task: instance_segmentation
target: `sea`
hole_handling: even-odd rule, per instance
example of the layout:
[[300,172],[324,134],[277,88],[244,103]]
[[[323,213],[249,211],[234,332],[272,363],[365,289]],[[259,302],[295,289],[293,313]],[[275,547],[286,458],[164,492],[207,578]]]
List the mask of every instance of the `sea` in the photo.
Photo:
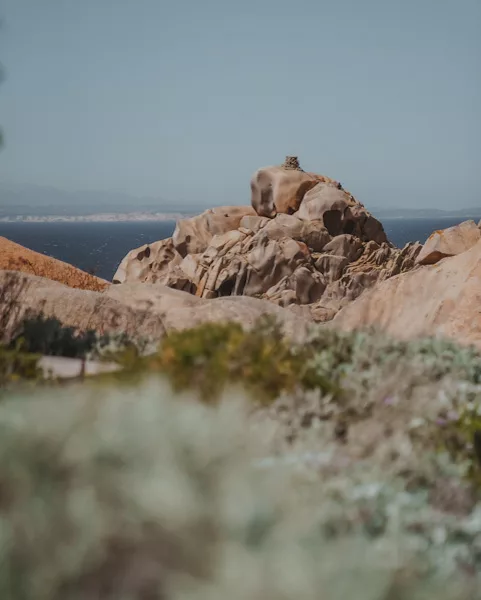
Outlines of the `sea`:
[[[139,221],[132,222],[0,222],[0,235],[33,250],[66,262],[107,280],[111,280],[124,256],[131,250],[140,246],[170,237],[175,229],[175,221]],[[399,247],[403,247],[406,243],[418,241],[423,243],[434,230],[447,228],[462,222],[464,218],[439,217],[410,219],[404,218],[382,219],[383,226],[390,241]],[[481,219],[481,211],[476,221]]]

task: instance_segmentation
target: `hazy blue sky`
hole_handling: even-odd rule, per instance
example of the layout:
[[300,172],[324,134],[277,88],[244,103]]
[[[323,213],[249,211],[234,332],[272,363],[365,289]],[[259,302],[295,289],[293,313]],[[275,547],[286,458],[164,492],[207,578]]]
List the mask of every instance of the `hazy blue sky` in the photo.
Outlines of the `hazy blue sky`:
[[0,43],[0,54],[7,76],[0,88],[0,119],[7,143],[0,156],[0,181],[51,185],[67,189],[101,189],[162,196],[170,200],[218,204],[249,203],[249,177],[257,167],[283,162],[285,154],[299,155],[303,168],[332,176],[368,205],[447,207],[481,205],[481,0],[77,0],[2,0],[0,11],[4,21]]

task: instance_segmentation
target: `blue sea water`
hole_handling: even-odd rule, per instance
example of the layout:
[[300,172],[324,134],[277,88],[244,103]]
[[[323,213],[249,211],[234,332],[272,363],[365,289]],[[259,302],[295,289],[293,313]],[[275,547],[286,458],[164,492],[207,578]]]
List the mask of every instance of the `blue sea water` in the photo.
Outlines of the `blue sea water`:
[[[67,262],[87,271],[93,271],[100,277],[111,280],[121,260],[129,251],[142,245],[163,239],[172,235],[175,225],[174,221],[159,222],[147,221],[146,222],[78,223],[29,223],[25,222],[13,223],[0,222],[0,235],[31,249]],[[411,241],[424,241],[435,229],[443,229],[459,223],[464,219],[440,217],[434,218],[402,219],[383,219],[383,224],[389,239],[397,246],[401,247]]]
[[91,272],[104,279],[111,280],[122,259],[129,251],[142,245],[170,237],[175,229],[175,221],[148,221],[144,222],[113,222],[109,223],[93,222],[74,223],[64,222],[51,223],[45,222],[32,223],[26,222],[0,223],[0,235],[31,249],[69,263],[83,270]]

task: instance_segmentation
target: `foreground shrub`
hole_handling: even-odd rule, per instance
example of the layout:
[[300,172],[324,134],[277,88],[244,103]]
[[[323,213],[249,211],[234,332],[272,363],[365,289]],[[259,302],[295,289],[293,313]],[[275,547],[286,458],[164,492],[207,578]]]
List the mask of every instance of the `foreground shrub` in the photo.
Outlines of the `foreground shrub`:
[[72,327],[64,326],[58,319],[41,315],[33,318],[24,319],[10,345],[12,347],[21,347],[23,351],[27,352],[53,356],[61,356],[74,358],[83,357],[91,350],[96,341],[96,335],[94,331],[81,332]]
[[41,377],[41,371],[38,367],[39,356],[32,354],[28,354],[21,352],[17,349],[12,349],[8,350],[0,346],[0,387],[22,380],[39,380]]
[[[7,600],[84,600],[117,598],[163,600],[247,600],[305,600],[357,598],[364,600],[474,600],[479,589],[481,505],[474,506],[463,516],[444,513],[432,507],[426,494],[408,490],[399,474],[375,462],[324,463],[311,460],[331,447],[320,430],[310,448],[310,462],[303,462],[301,445],[288,445],[272,456],[267,422],[253,422],[249,403],[230,397],[214,408],[197,402],[195,397],[174,398],[162,380],[155,379],[140,385],[102,390],[86,385],[28,397],[14,397],[0,406],[0,491],[0,595]],[[420,473],[425,456],[418,456]]]
[[268,320],[260,320],[252,331],[245,332],[240,325],[235,323],[225,324],[209,323],[190,330],[172,333],[163,341],[157,357],[148,360],[150,368],[163,370],[170,378],[176,390],[190,387],[199,390],[204,399],[215,398],[227,384],[240,383],[249,390],[254,390],[260,400],[271,400],[279,396],[280,392],[290,392],[299,387],[303,389],[320,389],[324,393],[336,393],[337,389],[328,373],[318,373],[309,363],[313,350],[308,346],[301,348],[295,346],[282,335],[280,328]]

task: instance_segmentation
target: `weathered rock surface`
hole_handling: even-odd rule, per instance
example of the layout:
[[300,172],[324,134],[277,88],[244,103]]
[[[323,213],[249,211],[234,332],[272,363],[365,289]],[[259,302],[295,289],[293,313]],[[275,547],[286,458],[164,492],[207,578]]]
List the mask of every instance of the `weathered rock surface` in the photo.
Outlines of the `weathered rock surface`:
[[292,214],[297,211],[306,193],[321,181],[325,179],[303,171],[299,169],[286,168],[282,166],[272,166],[259,169],[253,174],[251,181],[251,203],[258,215],[271,218],[280,213]]
[[462,253],[431,266],[423,266],[378,284],[336,315],[334,324],[347,330],[359,329],[374,326],[392,335],[406,339],[430,335],[450,337],[462,344],[473,344],[481,348],[481,239],[474,246]]
[[146,311],[132,309],[123,303],[100,292],[74,289],[45,278],[9,271],[0,271],[0,337],[4,336],[8,338],[25,318],[42,314],[47,317],[55,317],[65,325],[85,330],[93,329],[100,333],[111,332],[124,332],[132,337],[149,337],[160,338],[164,332],[164,325],[158,316]]
[[257,214],[252,207],[244,206],[224,206],[210,209],[197,216],[191,218],[178,221],[177,225],[172,237],[173,248],[183,257],[189,254],[196,254],[204,251],[207,247],[214,235],[220,235],[232,230],[237,229],[240,225],[241,219],[246,216],[256,216]]
[[[331,184],[320,183],[307,194],[299,211],[294,216],[282,213],[271,219],[246,213],[242,206],[236,213],[237,228],[232,228],[233,219],[218,228],[228,230],[212,236],[213,227],[203,229],[199,240],[189,238],[189,245],[196,250],[184,256],[177,250],[173,239],[151,244],[130,252],[122,262],[113,282],[126,283],[136,282],[159,283],[208,299],[229,296],[248,296],[264,298],[283,307],[289,306],[298,313],[307,313],[293,309],[294,305],[309,305],[309,315],[318,320],[329,320],[339,309],[377,281],[412,268],[420,246],[412,243],[402,250],[397,249],[387,242],[382,225],[347,193]],[[193,231],[191,219],[186,227],[180,221],[178,231]],[[205,213],[198,219],[205,224]],[[217,223],[223,220],[217,215]],[[304,202],[308,207],[303,211]]]
[[114,284],[123,283],[129,281],[158,282],[162,283],[167,274],[171,274],[174,268],[182,262],[182,258],[174,247],[172,237],[167,239],[145,245],[128,253],[119,266],[114,276],[113,281]]
[[196,217],[179,222],[172,239],[135,249],[122,261],[113,282],[128,283],[134,282],[159,283],[208,299],[230,296],[249,296],[267,299],[298,314],[307,315],[321,321],[331,319],[339,309],[359,296],[365,288],[399,273],[412,269],[421,246],[417,244],[409,244],[402,250],[393,247],[388,241],[382,225],[340,184],[327,177],[303,172],[296,157],[287,157],[284,165],[257,170],[252,179],[252,207],[227,207],[214,209]]
[[462,253],[468,250],[478,242],[481,238],[481,231],[474,221],[470,220],[446,229],[433,232],[424,245],[416,261],[417,264],[426,265],[434,264],[444,258]]
[[190,328],[205,322],[236,321],[246,328],[251,328],[262,315],[270,315],[276,318],[286,334],[294,339],[301,339],[311,321],[264,300],[245,297],[220,298],[213,300],[200,299],[188,293],[173,289],[160,284],[122,284],[110,287],[103,293],[73,289],[58,283],[43,278],[6,271],[0,271],[0,323],[2,327],[2,338],[7,339],[13,334],[24,318],[39,315],[56,318],[64,324],[84,330],[91,329],[100,333],[113,332],[123,332],[133,338],[139,337],[156,341],[161,339],[168,331]]
[[299,209],[295,214],[299,219],[306,221],[321,221],[328,232],[333,237],[342,234],[353,234],[362,241],[374,241],[380,244],[388,241],[381,223],[374,218],[366,209],[349,194],[332,183],[319,183],[305,195]]

